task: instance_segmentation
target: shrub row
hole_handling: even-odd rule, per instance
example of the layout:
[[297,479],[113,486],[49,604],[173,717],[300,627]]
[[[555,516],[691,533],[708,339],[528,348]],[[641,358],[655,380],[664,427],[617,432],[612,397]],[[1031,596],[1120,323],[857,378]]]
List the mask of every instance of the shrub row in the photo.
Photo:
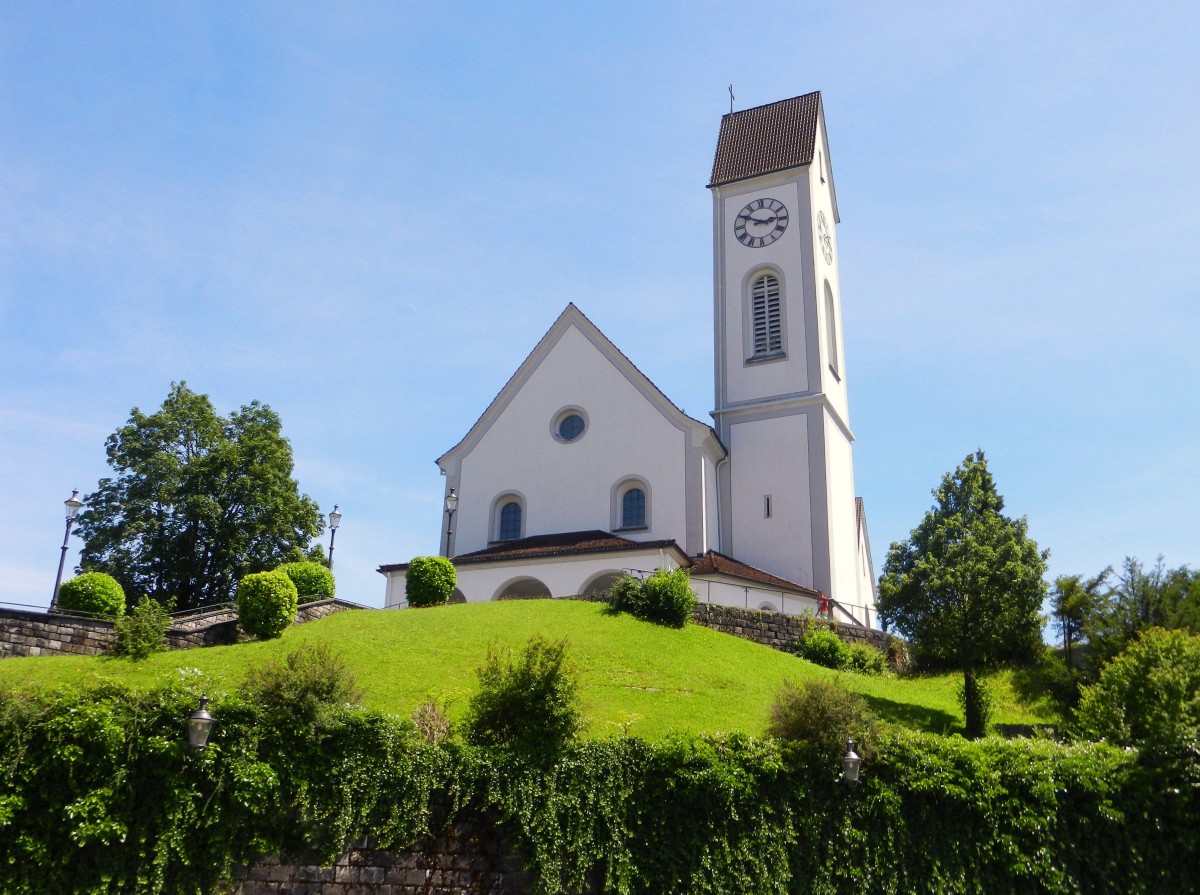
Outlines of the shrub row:
[[[249,574],[239,582],[236,598],[242,629],[255,636],[266,637],[278,636],[292,622],[298,604],[334,598],[335,584],[331,570],[320,562],[302,561],[282,564],[273,571]],[[57,606],[64,611],[81,612],[106,618],[121,619],[126,615],[126,596],[122,587],[112,576],[101,572],[84,572],[60,585]],[[165,635],[169,627],[167,612],[174,598],[158,601],[144,594],[134,609],[136,621],[118,626],[117,653],[140,658],[165,646]]]
[[291,690],[266,681],[209,705],[218,722],[208,751],[189,754],[183,745],[183,718],[197,705],[198,688],[182,686],[138,696],[117,688],[0,700],[0,890],[10,895],[93,893],[195,893],[217,891],[233,865],[271,854],[313,852],[329,862],[368,833],[385,849],[401,850],[429,832],[435,804],[457,811],[483,812],[495,816],[545,893],[593,892],[802,893],[1191,893],[1200,861],[1200,787],[1139,761],[1138,752],[1099,745],[1062,746],[1048,741],[969,741],[908,733],[882,733],[853,793],[838,786],[836,756],[737,735],[657,743],[625,738],[571,744],[548,766],[512,750],[425,742],[412,724],[330,702],[322,712],[297,712]]

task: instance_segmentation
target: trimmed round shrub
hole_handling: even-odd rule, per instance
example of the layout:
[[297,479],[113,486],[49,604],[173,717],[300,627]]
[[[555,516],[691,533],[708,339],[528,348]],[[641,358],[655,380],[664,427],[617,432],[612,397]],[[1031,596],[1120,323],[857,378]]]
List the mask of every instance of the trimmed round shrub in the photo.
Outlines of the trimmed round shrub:
[[262,639],[277,637],[292,624],[298,607],[298,596],[296,586],[284,571],[276,570],[247,575],[238,584],[236,598],[239,624],[246,633]]
[[285,572],[295,585],[298,593],[298,600],[301,604],[320,600],[333,599],[335,592],[335,581],[331,571],[325,564],[309,561],[285,563],[277,568]]
[[449,601],[456,585],[456,569],[449,559],[439,556],[422,556],[411,559],[406,574],[406,594],[409,607],[420,607],[445,604]]
[[58,595],[57,606],[61,611],[80,612],[107,618],[118,618],[124,615],[126,603],[123,588],[112,576],[102,572],[86,572],[61,584]]
[[670,627],[683,628],[689,621],[696,606],[696,598],[689,585],[689,573],[683,568],[670,571],[658,569],[642,583],[642,597],[644,618]]
[[874,718],[862,698],[829,681],[816,679],[798,685],[791,681],[785,681],[772,706],[767,731],[770,735],[789,742],[809,744],[824,756],[835,759],[844,754],[848,738],[854,737],[859,755],[867,757],[874,737]]
[[815,664],[825,667],[840,670],[849,668],[852,660],[850,649],[833,631],[822,629],[817,629],[805,635],[793,646],[796,654]]
[[1179,761],[1195,761],[1200,747],[1200,637],[1181,630],[1149,628],[1134,643],[1103,667],[1097,683],[1084,689],[1076,714],[1077,731],[1090,739],[1103,739],[1117,746],[1137,746],[1149,764],[1169,764]]

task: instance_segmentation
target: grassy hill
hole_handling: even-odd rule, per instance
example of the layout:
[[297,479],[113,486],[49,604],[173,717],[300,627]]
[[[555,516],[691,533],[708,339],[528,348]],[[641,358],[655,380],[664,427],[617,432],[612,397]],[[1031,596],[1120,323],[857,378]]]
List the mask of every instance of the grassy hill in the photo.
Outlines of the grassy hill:
[[[0,689],[88,685],[115,679],[144,689],[187,675],[205,675],[212,693],[235,689],[251,667],[286,653],[299,644],[323,641],[340,650],[364,689],[366,706],[405,716],[419,703],[433,696],[448,704],[451,718],[458,718],[475,686],[475,669],[483,662],[489,646],[518,647],[534,634],[570,641],[570,654],[581,670],[581,688],[589,736],[601,737],[624,730],[654,740],[673,732],[694,733],[737,730],[761,734],[773,696],[783,679],[836,678],[843,686],[864,696],[880,717],[933,733],[947,733],[962,725],[955,695],[956,675],[903,678],[875,678],[830,671],[789,655],[694,625],[678,631],[607,613],[601,604],[542,600],[459,605],[412,611],[345,612],[290,629],[277,641],[162,653],[140,664],[103,657],[33,657],[0,660]],[[1030,724],[1057,720],[1049,703],[1026,704],[1016,696],[1006,673],[995,676],[995,722]]]

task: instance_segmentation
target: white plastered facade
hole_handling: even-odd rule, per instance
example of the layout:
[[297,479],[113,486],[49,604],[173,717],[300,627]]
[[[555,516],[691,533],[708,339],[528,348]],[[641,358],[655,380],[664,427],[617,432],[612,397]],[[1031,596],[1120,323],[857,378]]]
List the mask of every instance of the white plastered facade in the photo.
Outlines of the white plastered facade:
[[[678,410],[574,305],[569,305],[461,443],[437,461],[446,478],[446,495],[453,488],[458,498],[453,535],[442,534],[442,553],[462,556],[499,542],[496,506],[513,497],[523,506],[520,537],[589,530],[613,531],[635,542],[672,538],[689,554],[704,553],[717,534],[716,467],[727,455],[712,429]],[[640,486],[646,495],[646,525],[623,529],[614,503],[624,485]],[[568,442],[556,435],[555,423],[565,413],[577,413],[586,421],[582,434]]]
[[[842,329],[836,234],[839,219],[822,114],[817,120],[813,163],[712,187],[713,205],[716,429],[731,453],[721,478],[721,549],[740,560],[829,595],[864,614],[873,614],[874,586],[864,588],[859,569],[871,566],[865,539],[858,537]],[[778,278],[782,294],[783,350],[761,358],[752,353],[750,289],[763,273]],[[769,246],[746,246],[735,237],[735,223],[741,210],[760,198],[782,203],[791,213],[787,230]]]
[[[459,563],[459,590],[468,601],[491,601],[511,587],[558,597],[585,593],[606,575],[683,564],[711,549],[798,586],[793,592],[719,574],[692,579],[700,601],[794,612],[816,610],[812,590],[829,595],[849,620],[874,623],[875,586],[864,514],[855,499],[836,236],[839,218],[823,116],[818,105],[811,163],[713,185],[714,333],[715,426],[690,418],[665,397],[573,304],[568,306],[459,444],[436,461],[445,477],[445,494],[457,496],[452,535],[442,524],[441,553],[454,557],[497,548],[507,541],[560,533],[607,532],[635,542],[673,541],[677,548],[590,555],[564,555]],[[782,347],[766,356],[755,354],[751,289],[763,273],[779,281]],[[789,213],[787,229],[769,245],[745,245],[734,236],[738,213],[758,198],[780,203]],[[623,529],[619,502],[627,487],[640,488],[646,499],[645,525]],[[387,606],[404,606],[403,572],[381,566],[388,579]],[[500,510],[510,502],[520,506],[520,530],[500,532]],[[583,419],[582,435],[563,439],[556,427],[566,414]]]

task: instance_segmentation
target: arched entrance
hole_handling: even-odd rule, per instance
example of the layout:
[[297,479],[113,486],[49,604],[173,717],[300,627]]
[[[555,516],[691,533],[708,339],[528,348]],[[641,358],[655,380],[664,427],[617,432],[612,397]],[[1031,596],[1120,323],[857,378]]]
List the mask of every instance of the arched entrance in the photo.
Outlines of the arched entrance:
[[532,577],[520,577],[510,581],[498,588],[492,599],[496,600],[509,599],[536,599],[551,598],[551,593],[548,587],[540,580]]
[[607,593],[611,588],[624,574],[619,571],[605,571],[594,576],[579,590],[579,595],[593,597]]

